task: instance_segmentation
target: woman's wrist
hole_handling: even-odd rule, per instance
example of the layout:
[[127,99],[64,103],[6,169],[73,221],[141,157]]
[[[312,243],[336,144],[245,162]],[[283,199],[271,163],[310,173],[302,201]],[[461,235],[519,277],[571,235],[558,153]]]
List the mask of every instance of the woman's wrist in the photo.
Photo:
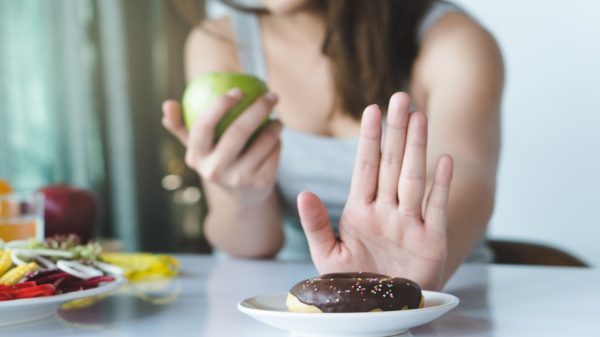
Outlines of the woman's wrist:
[[[219,203],[226,203],[229,210],[233,209],[241,211],[251,211],[261,207],[264,204],[269,202],[269,200],[278,198],[274,187],[257,189],[236,189],[225,187],[212,183],[204,183],[205,189],[206,190],[210,191],[209,194],[215,197],[213,199],[219,200]],[[212,206],[209,199],[209,206]],[[221,205],[213,205],[218,207]]]
[[265,201],[253,203],[243,203],[228,201],[222,197],[217,199],[215,195],[210,196],[209,213],[205,221],[204,228],[205,234],[211,245],[235,256],[252,258],[273,256],[280,249],[283,239],[279,201],[276,193],[272,193]]

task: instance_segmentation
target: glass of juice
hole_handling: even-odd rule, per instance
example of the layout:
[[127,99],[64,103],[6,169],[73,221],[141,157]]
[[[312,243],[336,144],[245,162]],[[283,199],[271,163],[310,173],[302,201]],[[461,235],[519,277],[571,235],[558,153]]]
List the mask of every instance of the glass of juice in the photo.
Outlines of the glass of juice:
[[11,192],[13,193],[0,194],[0,239],[6,242],[16,240],[38,239],[41,240],[44,238],[44,197],[42,193],[36,192]]

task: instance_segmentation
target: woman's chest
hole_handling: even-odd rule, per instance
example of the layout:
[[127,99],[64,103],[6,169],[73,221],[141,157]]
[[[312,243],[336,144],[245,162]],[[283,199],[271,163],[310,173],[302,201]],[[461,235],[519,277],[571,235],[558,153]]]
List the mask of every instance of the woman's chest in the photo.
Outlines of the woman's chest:
[[336,108],[333,84],[333,78],[329,62],[325,56],[321,54],[304,52],[290,48],[281,48],[275,52],[267,53],[266,57],[268,74],[268,84],[271,90],[279,96],[279,101],[276,107],[276,112],[279,118],[286,127],[308,133],[338,138],[349,138],[358,135],[359,122],[348,115],[343,113]]

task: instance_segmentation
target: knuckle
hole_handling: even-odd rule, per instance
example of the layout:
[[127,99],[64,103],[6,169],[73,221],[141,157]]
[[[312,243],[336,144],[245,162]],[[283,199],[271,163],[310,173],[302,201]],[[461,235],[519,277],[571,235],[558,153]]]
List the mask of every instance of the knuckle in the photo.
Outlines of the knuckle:
[[398,154],[386,151],[382,153],[381,160],[382,163],[387,165],[394,166],[398,166],[400,165],[402,161],[402,157]]
[[441,198],[443,197],[433,195],[430,199],[428,205],[428,207],[439,210],[445,210],[447,207],[448,203],[446,198]]
[[359,160],[357,163],[357,169],[362,172],[366,174],[371,173],[377,170],[377,165],[371,161],[363,159],[364,160]]
[[418,207],[410,207],[409,205],[403,204],[401,202],[401,206],[399,208],[399,212],[403,215],[409,218],[419,218],[421,217],[421,213]]
[[191,151],[188,151],[185,156],[184,160],[186,165],[191,168],[194,169],[196,168],[196,161],[195,157]]
[[235,173],[230,176],[229,181],[229,185],[232,187],[238,188],[243,187],[247,185],[247,180],[246,176],[240,173]]
[[422,181],[426,179],[424,172],[422,172],[418,170],[410,169],[406,169],[401,172],[401,179],[409,181]]
[[272,103],[271,103],[263,96],[255,101],[248,109],[246,117],[254,120],[257,124],[261,122],[271,111],[272,107]]
[[392,120],[388,120],[386,127],[389,130],[393,130],[394,132],[401,133],[403,134],[407,132],[408,126],[407,124],[402,122],[403,121]]
[[201,170],[201,175],[204,180],[215,183],[215,182],[219,182],[220,178],[220,174],[218,169],[214,166],[208,166],[210,167],[206,167]]
[[273,105],[271,101],[270,101],[264,96],[263,96],[258,99],[257,99],[255,103],[255,107],[259,109],[258,110],[262,112],[269,112],[272,106]]
[[250,134],[252,132],[249,127],[242,123],[238,121],[230,125],[227,131],[232,137],[239,138],[247,138]]
[[227,95],[222,95],[216,102],[214,106],[216,109],[221,110],[226,110],[228,109],[237,103],[238,99]]
[[208,132],[214,128],[214,126],[210,125],[210,121],[208,119],[204,118],[198,118],[198,120],[194,123],[192,127],[192,131],[195,135],[195,137],[202,137],[208,133]]
[[207,134],[214,129],[214,124],[209,121],[211,120],[201,119],[200,118],[198,125],[198,132],[203,136]]
[[170,132],[172,132],[172,126],[170,122],[167,118],[168,117],[162,117],[161,121],[161,125]]

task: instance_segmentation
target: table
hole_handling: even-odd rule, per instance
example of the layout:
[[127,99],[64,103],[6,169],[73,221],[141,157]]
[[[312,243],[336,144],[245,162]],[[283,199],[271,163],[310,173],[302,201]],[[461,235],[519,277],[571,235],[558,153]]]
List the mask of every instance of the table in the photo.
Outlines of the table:
[[[0,328],[0,336],[20,337],[25,336],[113,336],[117,337],[154,336],[242,337],[247,336],[265,337],[288,336],[287,332],[266,326],[237,311],[236,304],[244,298],[276,292],[284,292],[297,281],[316,274],[312,264],[271,261],[253,261],[195,255],[179,255],[183,272],[181,277],[172,281],[155,282],[127,287],[88,308],[75,310],[61,310],[57,316],[29,324]],[[456,295],[462,300],[459,306],[441,318],[429,324],[412,330],[412,336],[492,336],[496,337],[543,336],[600,336],[600,269],[486,265],[463,265],[443,290]]]

